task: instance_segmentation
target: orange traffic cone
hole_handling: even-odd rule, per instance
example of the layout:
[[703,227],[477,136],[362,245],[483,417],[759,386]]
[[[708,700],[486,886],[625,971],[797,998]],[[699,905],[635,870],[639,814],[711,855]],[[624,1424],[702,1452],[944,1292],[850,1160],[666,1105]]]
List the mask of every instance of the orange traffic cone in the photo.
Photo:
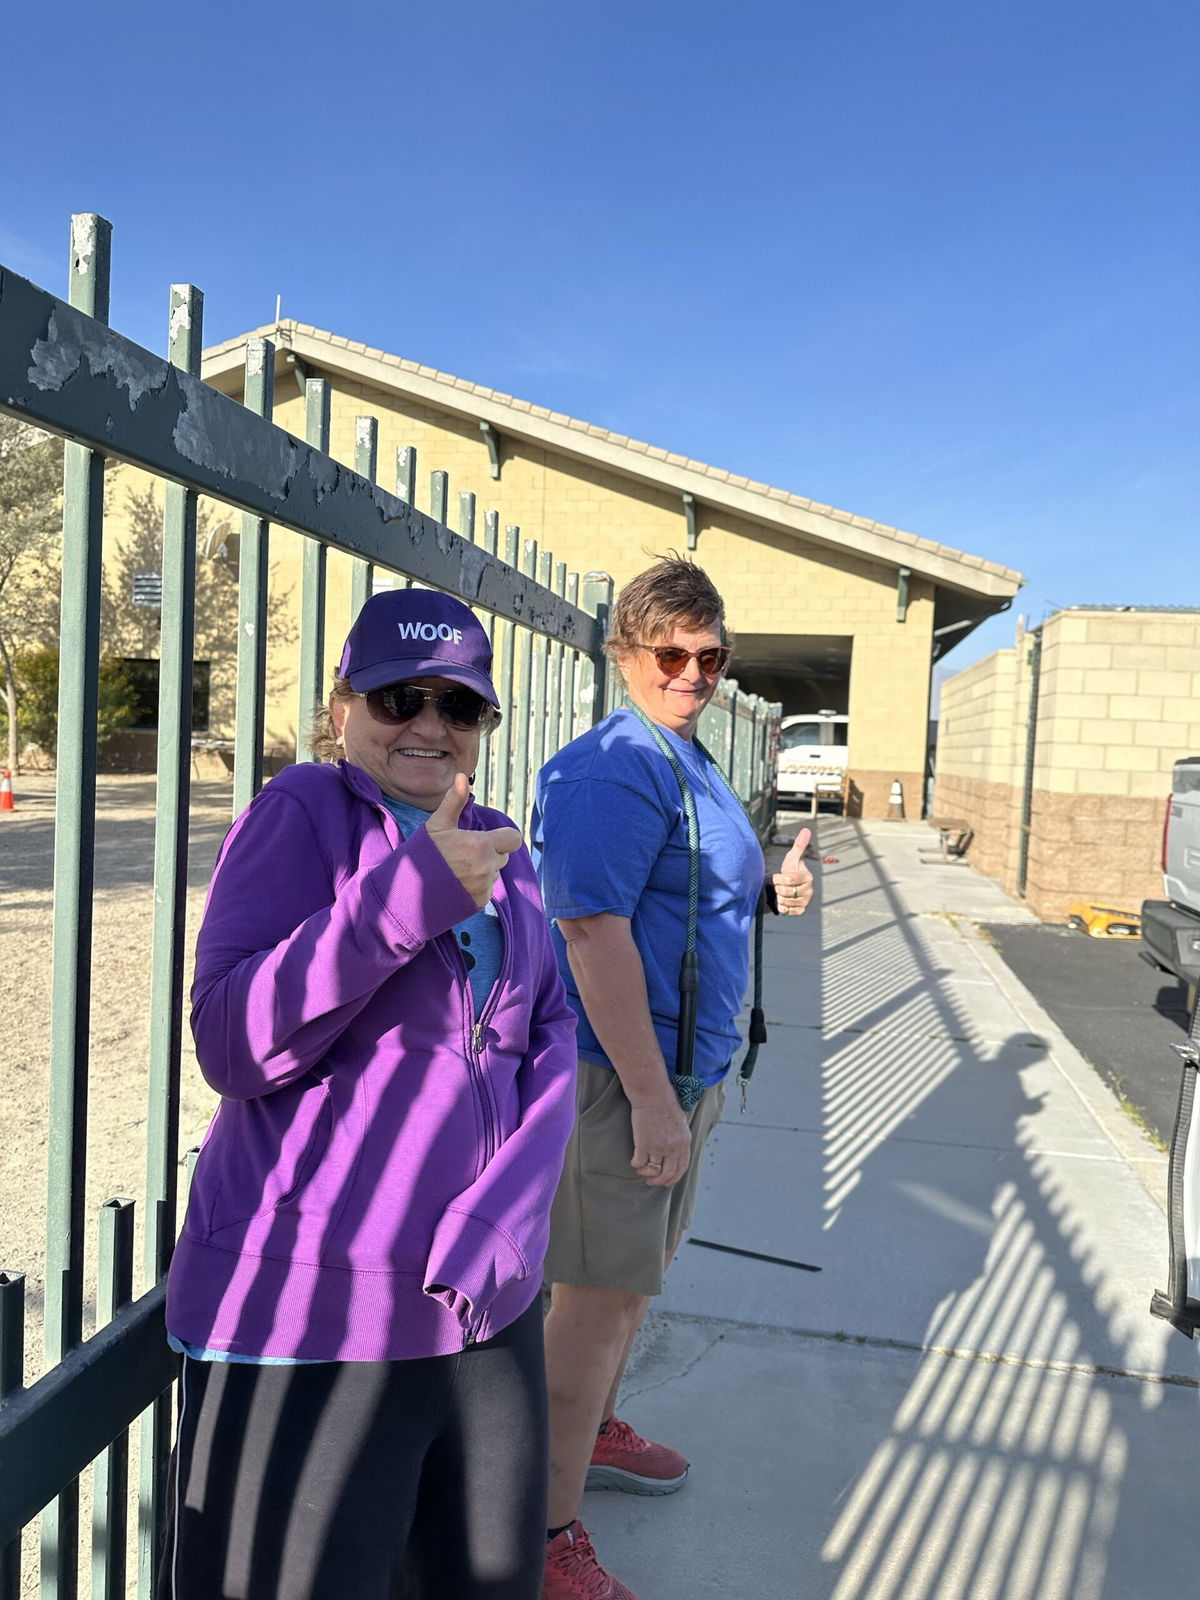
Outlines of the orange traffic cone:
[[902,786],[898,780],[894,780],[891,786],[887,812],[887,820],[903,820],[905,816]]
[[0,812],[13,812],[15,807],[12,778],[10,768],[0,768]]

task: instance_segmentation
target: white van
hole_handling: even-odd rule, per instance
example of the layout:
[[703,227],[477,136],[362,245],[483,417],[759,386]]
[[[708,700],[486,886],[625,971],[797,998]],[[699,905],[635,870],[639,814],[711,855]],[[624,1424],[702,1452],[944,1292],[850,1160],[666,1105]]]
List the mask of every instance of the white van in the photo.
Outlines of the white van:
[[777,775],[777,790],[779,799],[796,798],[811,799],[816,781],[839,783],[844,777],[847,766],[848,736],[848,715],[822,711],[814,714],[791,715],[782,719]]

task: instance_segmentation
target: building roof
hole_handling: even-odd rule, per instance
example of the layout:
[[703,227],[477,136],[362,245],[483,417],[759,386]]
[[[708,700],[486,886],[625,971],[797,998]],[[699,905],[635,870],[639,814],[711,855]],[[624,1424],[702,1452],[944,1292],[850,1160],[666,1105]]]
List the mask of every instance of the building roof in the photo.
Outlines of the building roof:
[[243,369],[245,341],[258,337],[273,338],[280,352],[289,352],[304,363],[339,372],[490,426],[502,435],[523,439],[584,460],[663,490],[691,494],[699,504],[725,510],[808,540],[815,540],[925,576],[939,585],[990,601],[992,611],[1011,600],[1024,581],[1020,573],[996,563],[637,440],[308,325],[285,319],[209,348],[203,353],[202,378],[220,387]]

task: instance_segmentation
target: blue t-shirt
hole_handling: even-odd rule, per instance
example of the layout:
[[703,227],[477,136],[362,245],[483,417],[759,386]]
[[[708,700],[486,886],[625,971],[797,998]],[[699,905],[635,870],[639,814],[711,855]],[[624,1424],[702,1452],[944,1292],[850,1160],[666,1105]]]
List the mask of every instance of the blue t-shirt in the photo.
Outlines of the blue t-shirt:
[[[548,916],[569,919],[604,913],[628,917],[645,972],[653,1025],[669,1069],[674,1070],[679,1000],[679,971],[686,942],[689,858],[685,812],[676,776],[646,726],[627,708],[620,708],[556,754],[538,774],[530,843]],[[735,1020],[743,1001],[749,969],[749,929],[764,879],[764,856],[739,801],[694,743],[662,730],[681,763],[695,799],[701,847],[697,941],[699,980],[694,1073],[709,1085],[723,1078],[740,1040]],[[565,942],[556,927],[553,935],[569,1000],[578,1015],[578,1049],[585,1058],[611,1066],[586,1016],[566,956]]]

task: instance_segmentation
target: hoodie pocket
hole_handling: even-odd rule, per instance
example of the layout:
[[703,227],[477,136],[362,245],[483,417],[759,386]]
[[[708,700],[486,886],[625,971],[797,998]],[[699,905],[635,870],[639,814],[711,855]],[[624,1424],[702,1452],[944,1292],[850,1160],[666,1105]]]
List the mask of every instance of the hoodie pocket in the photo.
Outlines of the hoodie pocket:
[[224,1102],[201,1158],[203,1176],[213,1193],[208,1209],[208,1232],[215,1233],[276,1211],[294,1201],[309,1182],[328,1149],[333,1121],[330,1087],[326,1080],[308,1081],[253,1101]]

